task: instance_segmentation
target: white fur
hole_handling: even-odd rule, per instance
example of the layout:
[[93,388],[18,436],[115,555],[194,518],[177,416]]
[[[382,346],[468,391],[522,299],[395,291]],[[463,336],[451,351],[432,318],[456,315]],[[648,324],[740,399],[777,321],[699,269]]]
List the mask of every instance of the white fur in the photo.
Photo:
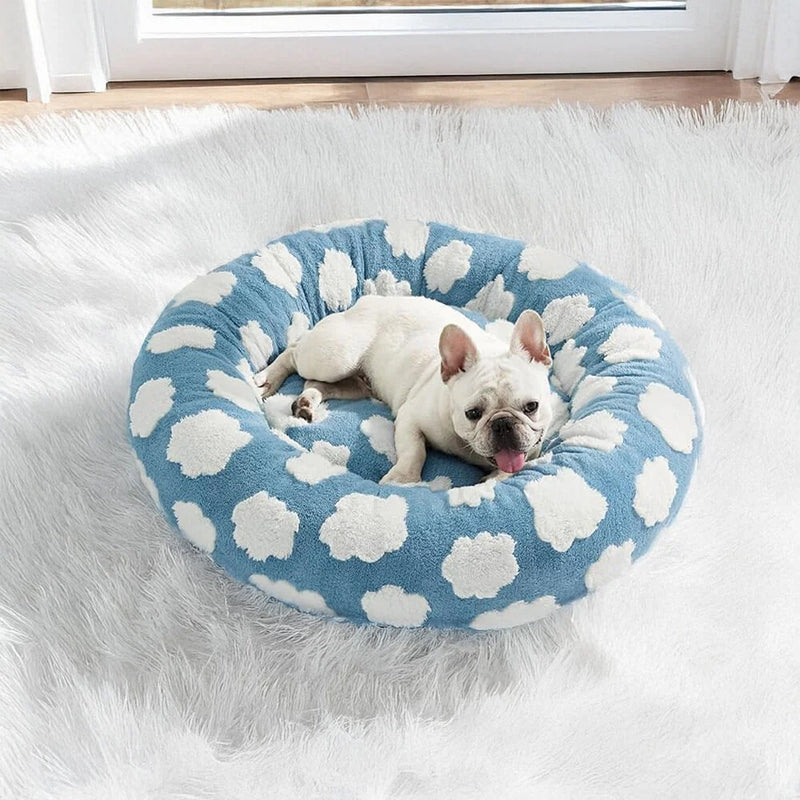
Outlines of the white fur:
[[352,290],[357,286],[357,278],[349,255],[341,251],[326,249],[323,261],[319,266],[319,287],[320,295],[330,311],[340,311],[345,309],[350,305],[352,297]]
[[216,529],[212,521],[205,516],[201,507],[193,502],[176,501],[172,507],[180,530],[189,541],[201,550],[211,553],[214,549],[216,540]]
[[569,404],[560,398],[555,392],[551,392],[550,401],[552,416],[549,427],[547,431],[547,436],[558,434],[563,426],[570,418]]
[[[332,557],[338,560],[347,560],[354,557],[368,563],[374,563],[388,553],[398,550],[407,538],[406,518],[408,507],[406,500],[398,495],[391,495],[385,498],[351,492],[337,501],[335,511],[322,522],[319,535],[320,541],[328,545]],[[368,517],[374,520],[375,527],[368,537],[364,535],[360,521]]]
[[321,615],[330,616],[334,613],[328,606],[321,594],[311,590],[299,590],[292,584],[284,580],[272,580],[265,575],[256,573],[250,576],[250,582],[271,597],[294,606],[302,610]]
[[413,293],[409,282],[404,280],[398,280],[391,271],[384,270],[379,271],[375,279],[365,279],[364,284],[363,293],[368,295],[373,294],[384,296],[409,296]]
[[139,437],[149,437],[159,422],[170,410],[174,403],[173,397],[176,391],[171,379],[166,377],[147,380],[139,386],[129,409],[129,424],[132,435]]
[[214,349],[216,342],[216,335],[214,330],[206,327],[194,325],[179,325],[158,332],[152,335],[147,343],[146,348],[149,352],[161,354],[185,347],[190,347],[200,349]]
[[248,384],[248,386],[252,388],[253,393],[257,395],[260,401],[260,393],[254,381],[254,373],[247,359],[241,357],[236,365],[236,370],[239,374]]
[[658,359],[661,346],[661,341],[651,329],[624,323],[616,326],[612,331],[607,340],[598,347],[598,351],[608,363],[619,363],[636,359]]
[[[346,227],[357,226],[361,225],[367,221],[367,218],[352,218],[348,219],[340,219],[332,222],[319,224],[312,227],[314,231],[324,233],[329,233],[334,230]],[[308,225],[300,225],[294,227],[298,229],[305,229]]]
[[588,321],[594,317],[596,311],[589,303],[588,297],[583,294],[578,294],[555,299],[549,302],[543,311],[542,318],[547,331],[549,344],[554,345],[575,336]]
[[635,493],[633,503],[634,510],[644,521],[647,526],[651,526],[666,519],[669,514],[677,489],[677,481],[669,466],[667,459],[662,456],[646,460],[640,473],[635,480]]
[[590,591],[594,591],[605,584],[626,574],[632,565],[632,556],[635,546],[633,540],[627,540],[620,545],[610,545],[605,548],[595,563],[588,568],[585,575],[585,586]]
[[522,624],[534,622],[550,614],[559,606],[552,595],[546,595],[529,602],[517,601],[500,610],[483,612],[474,618],[470,624],[471,628],[478,630],[488,630],[509,628]]
[[305,448],[285,433],[285,431],[277,428],[271,427],[271,433],[283,442],[299,452],[306,452]]
[[583,378],[577,386],[572,395],[570,405],[573,416],[586,405],[593,400],[611,392],[617,384],[617,379],[612,376],[602,376],[588,375]]
[[286,461],[286,469],[298,480],[310,485],[314,485],[326,479],[344,474],[348,471],[344,466],[332,463],[322,455],[314,452],[305,452]]
[[495,489],[497,482],[495,478],[490,478],[475,485],[452,488],[447,491],[448,501],[451,506],[466,505],[472,507],[478,507],[483,500],[494,500],[495,496]]
[[[0,550],[0,795],[28,800],[269,797],[314,800],[333,797],[550,799],[793,797],[799,784],[800,573],[796,367],[800,184],[800,110],[791,106],[745,104],[716,111],[619,107],[599,112],[567,106],[550,109],[287,111],[214,108],[71,116],[48,115],[0,127],[0,242],[4,265],[0,298]],[[530,626],[486,634],[356,627],[303,615],[227,578],[203,555],[186,546],[154,508],[126,443],[130,367],[160,308],[194,277],[305,223],[371,215],[426,216],[539,243],[594,264],[648,299],[688,355],[706,405],[707,429],[703,461],[676,521],[622,579]]]
[[452,479],[446,475],[439,475],[428,481],[421,482],[421,485],[427,486],[432,491],[440,492],[438,491],[448,492],[452,487]]
[[663,328],[663,324],[658,316],[652,308],[641,298],[634,294],[620,292],[614,289],[613,293],[627,305],[632,310],[643,319],[651,321]]
[[158,490],[153,480],[148,475],[144,466],[140,460],[137,457],[136,462],[137,469],[141,480],[151,497],[156,508],[160,510],[161,506],[160,498]]
[[310,328],[310,322],[307,316],[301,312],[293,312],[290,324],[287,330],[287,345],[295,344]]
[[283,501],[270,495],[265,491],[261,491],[240,502],[234,507],[232,514],[234,542],[254,560],[265,560],[270,557],[285,559],[292,553],[294,546],[294,539],[299,527],[299,516],[293,511],[289,510]]
[[195,301],[205,303],[209,305],[217,305],[225,297],[231,293],[236,283],[236,278],[234,274],[226,271],[220,271],[199,276],[173,297],[173,305],[177,306],[190,301]]
[[250,320],[247,324],[240,327],[239,332],[242,341],[253,365],[256,370],[259,370],[266,366],[268,360],[273,352],[273,344],[271,339],[263,330],[258,322],[254,320]]
[[524,492],[534,512],[533,521],[537,537],[550,544],[558,552],[566,552],[576,539],[583,539],[592,535],[606,514],[607,502],[604,496],[597,490],[588,485],[584,479],[570,468],[560,466],[554,475],[549,475],[530,481],[525,487]]
[[397,457],[395,446],[395,427],[392,420],[380,415],[372,415],[360,423],[360,430],[368,439],[372,448],[377,452],[384,454],[392,464],[396,463]]
[[688,398],[660,383],[651,383],[639,397],[638,408],[643,417],[656,426],[669,446],[680,452],[692,453],[693,443],[697,435],[697,428],[694,410]]
[[519,570],[518,563],[514,555],[515,540],[503,532],[493,536],[488,530],[477,534],[474,538],[466,536],[458,537],[454,542],[449,553],[442,563],[442,574],[450,583],[455,594],[461,598],[494,598],[500,589],[513,581]]
[[428,225],[424,222],[416,220],[396,220],[388,222],[384,232],[385,239],[392,246],[392,253],[395,258],[405,255],[412,259],[419,259],[424,252],[429,233]]
[[451,289],[456,281],[465,276],[470,268],[470,260],[473,251],[471,246],[461,240],[453,240],[446,245],[439,247],[427,260],[424,269],[424,273],[426,284],[429,290],[435,290],[445,293]]
[[582,366],[581,362],[587,351],[585,346],[576,346],[574,339],[568,339],[553,359],[553,373],[557,386],[569,396],[586,373],[586,369]]
[[322,440],[318,440],[312,444],[311,452],[324,458],[334,465],[338,465],[346,468],[351,454],[349,447],[345,445],[334,445],[329,442]]
[[508,345],[511,341],[514,326],[513,323],[505,319],[497,319],[486,324],[485,331],[505,342]]
[[227,400],[246,410],[258,412],[262,409],[254,390],[253,380],[242,380],[229,375],[221,370],[207,370],[207,376],[206,387],[211,390],[214,395]]
[[535,245],[523,249],[518,268],[519,271],[527,274],[529,280],[554,280],[563,277],[574,269],[578,264],[567,255]]
[[600,410],[579,419],[572,418],[565,422],[560,429],[559,434],[564,443],[575,446],[583,446],[609,452],[623,443],[623,435],[627,429],[627,424],[617,418],[607,410]]
[[261,270],[269,283],[288,292],[293,297],[298,297],[298,285],[302,278],[302,266],[300,262],[281,241],[260,250],[251,260],[252,265]]
[[490,320],[506,319],[512,310],[515,300],[513,293],[505,290],[504,277],[500,274],[478,291],[475,297],[466,303],[466,308],[477,311]]
[[181,419],[172,426],[170,439],[167,450],[167,459],[180,465],[183,474],[192,478],[204,475],[215,475],[224,469],[233,453],[248,444],[252,438],[251,434],[241,429],[239,421],[218,409],[210,409]]
[[369,620],[376,623],[397,626],[415,627],[422,625],[430,612],[430,606],[426,598],[421,595],[407,592],[399,586],[393,585],[385,585],[378,590],[365,593],[361,600],[361,604]]

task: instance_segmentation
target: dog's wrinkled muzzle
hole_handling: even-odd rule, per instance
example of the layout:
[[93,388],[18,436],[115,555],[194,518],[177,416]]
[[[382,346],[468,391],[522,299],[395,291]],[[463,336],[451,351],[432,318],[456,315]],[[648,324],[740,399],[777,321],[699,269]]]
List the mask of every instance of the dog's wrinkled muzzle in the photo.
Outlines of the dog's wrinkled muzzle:
[[526,453],[522,450],[515,419],[511,415],[503,414],[494,417],[489,424],[491,428],[494,447],[497,448],[493,458],[499,469],[508,473],[515,473],[523,468],[526,458]]

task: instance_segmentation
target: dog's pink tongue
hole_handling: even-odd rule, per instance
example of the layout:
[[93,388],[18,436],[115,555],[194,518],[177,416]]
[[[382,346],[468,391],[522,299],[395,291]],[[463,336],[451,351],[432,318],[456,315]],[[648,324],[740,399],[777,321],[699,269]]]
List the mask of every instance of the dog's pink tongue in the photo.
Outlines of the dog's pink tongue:
[[502,471],[508,473],[515,473],[519,471],[523,468],[525,461],[525,453],[511,450],[501,450],[496,453],[494,457],[498,467]]

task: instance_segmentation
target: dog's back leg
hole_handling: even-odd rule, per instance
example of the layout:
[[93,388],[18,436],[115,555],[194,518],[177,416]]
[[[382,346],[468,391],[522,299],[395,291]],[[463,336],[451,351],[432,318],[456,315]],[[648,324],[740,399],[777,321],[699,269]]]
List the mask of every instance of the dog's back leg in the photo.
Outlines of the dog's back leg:
[[375,321],[357,305],[347,311],[330,315],[324,318],[293,345],[280,354],[269,366],[255,377],[256,384],[262,387],[264,398],[274,394],[289,375],[298,372],[304,379],[336,384],[354,375],[359,371],[362,360],[373,340]]
[[306,381],[304,390],[298,398],[292,404],[292,415],[312,423],[316,411],[322,402],[331,399],[347,399],[354,400],[372,396],[368,381],[361,374],[356,374],[337,382],[331,383],[312,380]]
[[364,315],[359,307],[355,306],[347,311],[330,315],[324,318],[299,340],[295,346],[294,362],[298,373],[305,379],[330,383],[337,383],[358,373],[365,354],[371,345],[374,337],[374,321]]

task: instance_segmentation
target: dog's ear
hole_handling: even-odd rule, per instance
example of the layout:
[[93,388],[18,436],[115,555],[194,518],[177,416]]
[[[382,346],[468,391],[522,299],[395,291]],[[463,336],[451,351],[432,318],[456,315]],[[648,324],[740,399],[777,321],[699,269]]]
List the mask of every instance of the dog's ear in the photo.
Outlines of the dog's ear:
[[547,344],[543,322],[538,313],[532,310],[525,310],[519,317],[514,327],[510,344],[511,351],[519,354],[548,367],[552,365],[552,360],[549,348]]
[[456,373],[465,371],[475,364],[478,358],[477,350],[472,340],[464,330],[453,324],[447,324],[442,331],[439,342],[439,350],[441,357],[441,377],[446,384]]

